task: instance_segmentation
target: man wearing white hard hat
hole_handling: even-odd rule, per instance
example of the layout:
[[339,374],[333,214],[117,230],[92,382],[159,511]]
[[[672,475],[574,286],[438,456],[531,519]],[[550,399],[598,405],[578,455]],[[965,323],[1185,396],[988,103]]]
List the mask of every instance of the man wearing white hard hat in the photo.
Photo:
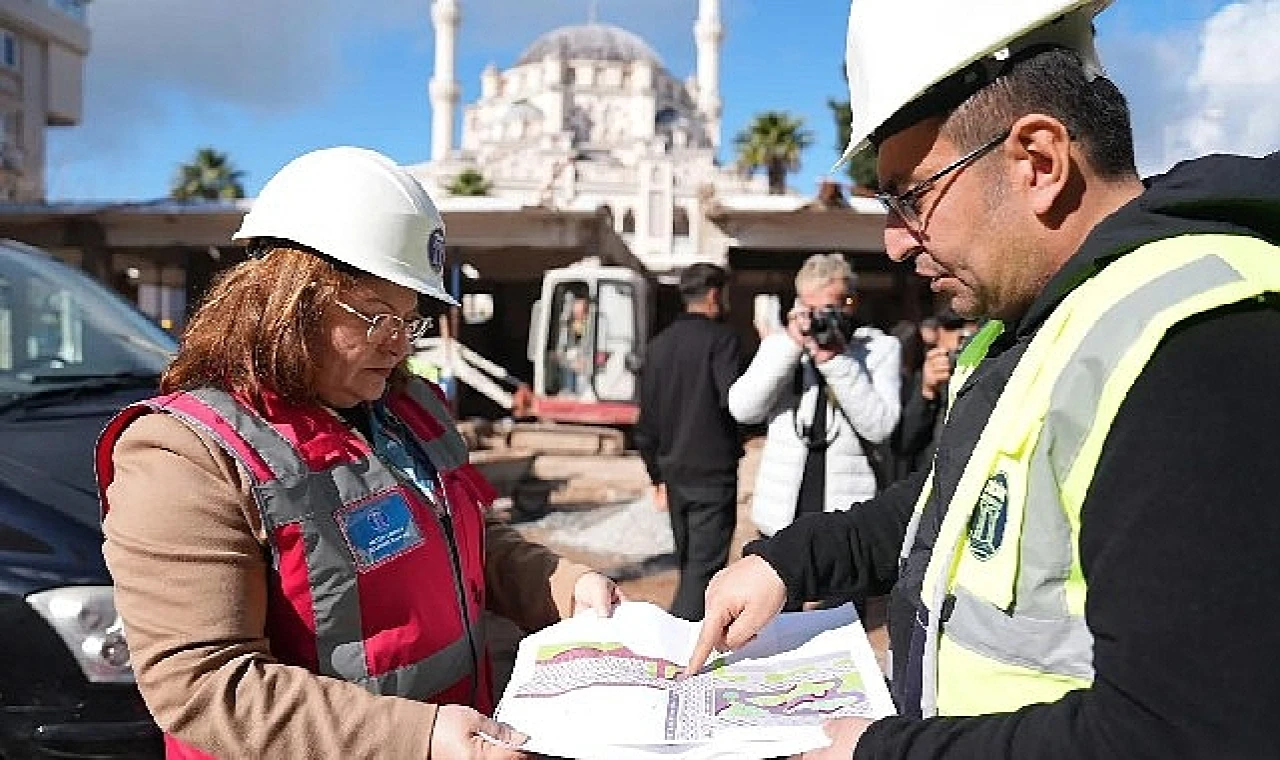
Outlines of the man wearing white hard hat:
[[612,580],[528,542],[485,514],[496,492],[469,463],[467,451],[437,390],[408,372],[404,363],[429,321],[418,313],[420,296],[452,303],[442,286],[445,228],[431,199],[413,177],[381,154],[351,147],[306,153],[285,166],[266,184],[235,237],[249,244],[251,258],[220,276],[189,323],[178,354],[161,379],[162,395],[124,410],[104,431],[97,450],[108,563],[139,686],[164,737],[168,758],[356,758],[515,759],[520,738],[487,717],[495,698],[482,621],[488,608],[532,631],[587,607],[607,616],[621,596]]
[[1280,710],[1280,613],[1270,599],[1280,584],[1280,467],[1280,351],[1280,153],[1258,159],[1219,155],[1188,162],[1143,183],[1136,174],[1127,104],[1103,72],[1093,44],[1093,22],[1108,3],[1073,0],[853,0],[847,62],[854,122],[847,157],[874,145],[887,218],[884,243],[891,259],[910,262],[961,316],[989,319],[959,358],[946,421],[931,465],[857,509],[810,517],[753,546],[710,584],[701,636],[690,666],[701,667],[712,650],[739,648],[787,603],[837,594],[864,596],[891,591],[892,688],[900,715],[874,722],[849,717],[827,724],[832,745],[809,753],[811,758],[1280,758],[1280,735],[1270,718]]

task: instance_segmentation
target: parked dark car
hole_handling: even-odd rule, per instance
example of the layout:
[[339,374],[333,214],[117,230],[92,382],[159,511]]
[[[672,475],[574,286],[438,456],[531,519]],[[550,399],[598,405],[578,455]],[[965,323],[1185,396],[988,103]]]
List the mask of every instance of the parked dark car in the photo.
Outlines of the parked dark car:
[[114,606],[111,581],[101,553],[102,536],[93,464],[94,441],[108,420],[121,406],[154,393],[160,372],[176,347],[172,337],[103,285],[41,251],[9,241],[0,241],[0,760],[35,758],[146,758],[163,756],[158,733],[135,686],[121,623]]

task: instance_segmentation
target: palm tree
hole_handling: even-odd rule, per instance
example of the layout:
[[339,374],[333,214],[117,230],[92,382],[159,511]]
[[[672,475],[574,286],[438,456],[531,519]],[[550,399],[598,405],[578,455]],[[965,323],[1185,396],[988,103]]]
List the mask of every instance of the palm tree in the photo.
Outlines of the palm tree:
[[761,167],[767,172],[770,194],[785,194],[787,173],[798,169],[802,152],[813,143],[813,134],[804,128],[804,121],[785,112],[769,111],[757,115],[748,127],[737,134],[735,141],[739,166],[750,173]]
[[191,162],[180,165],[170,192],[170,197],[179,200],[226,200],[243,198],[245,194],[243,183],[245,172],[235,168],[227,154],[206,146],[198,150]]
[[446,189],[451,195],[460,196],[488,196],[493,186],[478,169],[467,168],[454,177]]
[[[869,149],[853,157],[844,167],[852,181],[859,187],[874,193],[879,190],[876,168],[876,150]],[[828,98],[828,105],[836,122],[837,136],[836,150],[838,154],[843,155],[848,143],[851,132],[850,126],[852,117],[850,102],[848,100],[840,101]]]

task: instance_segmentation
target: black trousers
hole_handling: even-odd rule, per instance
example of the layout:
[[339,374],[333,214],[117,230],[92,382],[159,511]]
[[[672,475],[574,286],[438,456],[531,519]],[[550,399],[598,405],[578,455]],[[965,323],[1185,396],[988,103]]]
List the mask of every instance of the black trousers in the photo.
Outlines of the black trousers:
[[666,483],[669,510],[679,574],[678,584],[670,613],[687,620],[700,621],[704,614],[705,589],[712,576],[726,566],[736,522],[737,491],[736,478],[728,482],[690,484]]

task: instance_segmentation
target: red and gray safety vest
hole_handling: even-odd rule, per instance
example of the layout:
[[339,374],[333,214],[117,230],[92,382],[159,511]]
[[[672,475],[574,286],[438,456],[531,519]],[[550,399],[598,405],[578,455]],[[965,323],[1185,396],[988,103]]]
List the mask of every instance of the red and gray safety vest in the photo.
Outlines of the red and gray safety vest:
[[[469,463],[466,446],[439,397],[424,382],[414,379],[404,391],[389,394],[385,409],[413,439],[405,443],[430,459],[438,475],[433,493],[427,493],[372,452],[369,443],[330,412],[313,406],[299,407],[271,397],[256,405],[219,390],[205,389],[157,397],[126,408],[108,424],[98,443],[97,466],[104,517],[109,506],[105,495],[114,475],[112,452],[122,432],[139,416],[157,412],[171,414],[217,443],[249,474],[271,554],[266,637],[278,661],[358,684],[373,693],[441,703],[467,704],[487,714],[493,709],[491,677],[481,624],[484,607],[484,510],[497,494]],[[170,737],[165,738],[169,758],[206,757]]]

